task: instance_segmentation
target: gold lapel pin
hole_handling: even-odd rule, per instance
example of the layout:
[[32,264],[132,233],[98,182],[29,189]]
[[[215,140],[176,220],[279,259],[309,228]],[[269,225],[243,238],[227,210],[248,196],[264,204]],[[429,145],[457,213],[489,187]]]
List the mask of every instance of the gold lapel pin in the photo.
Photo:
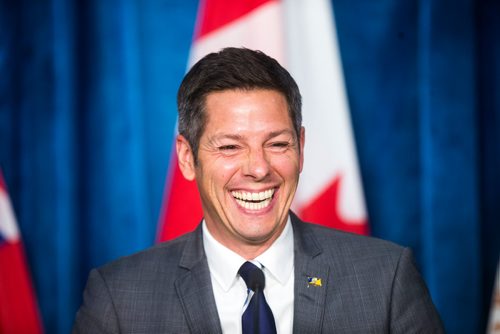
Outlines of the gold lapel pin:
[[322,286],[322,283],[321,278],[315,277],[310,277],[308,276],[307,278],[309,286]]

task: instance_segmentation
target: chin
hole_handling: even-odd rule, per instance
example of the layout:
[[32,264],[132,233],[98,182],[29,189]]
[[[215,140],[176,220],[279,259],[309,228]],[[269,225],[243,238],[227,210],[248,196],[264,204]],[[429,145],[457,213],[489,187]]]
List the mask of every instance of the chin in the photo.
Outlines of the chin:
[[279,225],[275,225],[271,226],[267,225],[269,226],[261,227],[256,226],[254,227],[256,228],[251,230],[247,229],[240,234],[241,235],[247,240],[252,242],[253,243],[261,243],[266,241],[272,238],[277,232],[280,228],[280,226]]

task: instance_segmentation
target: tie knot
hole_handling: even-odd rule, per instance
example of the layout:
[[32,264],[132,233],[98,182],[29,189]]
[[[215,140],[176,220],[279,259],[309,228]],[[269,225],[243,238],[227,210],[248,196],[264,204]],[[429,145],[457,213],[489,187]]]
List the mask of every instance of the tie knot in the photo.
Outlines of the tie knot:
[[265,286],[265,277],[261,269],[252,263],[247,261],[240,268],[238,272],[245,282],[248,288],[254,291],[258,288],[262,291]]

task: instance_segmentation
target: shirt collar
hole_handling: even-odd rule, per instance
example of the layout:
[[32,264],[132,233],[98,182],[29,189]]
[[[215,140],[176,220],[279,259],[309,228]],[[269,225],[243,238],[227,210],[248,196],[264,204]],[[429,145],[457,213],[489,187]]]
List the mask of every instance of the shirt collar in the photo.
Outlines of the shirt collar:
[[[220,243],[211,235],[206,226],[204,219],[202,224],[203,236],[203,242],[206,255],[210,270],[215,280],[219,283],[223,290],[227,292],[238,279],[237,273],[242,264],[247,260]],[[293,268],[294,245],[293,234],[293,229],[291,225],[290,216],[288,218],[284,229],[276,241],[272,244],[270,248],[256,258],[253,262],[257,262],[263,265],[265,269],[281,284],[285,284],[292,272]]]
[[289,216],[284,229],[276,241],[272,244],[270,248],[256,258],[255,260],[262,264],[269,272],[280,284],[284,285],[292,273],[294,262],[294,247],[293,228],[292,228]]
[[203,242],[206,255],[211,274],[226,293],[236,281],[238,270],[245,261],[245,259],[220,243],[211,235],[206,226],[205,220],[204,219],[202,224],[203,238]]

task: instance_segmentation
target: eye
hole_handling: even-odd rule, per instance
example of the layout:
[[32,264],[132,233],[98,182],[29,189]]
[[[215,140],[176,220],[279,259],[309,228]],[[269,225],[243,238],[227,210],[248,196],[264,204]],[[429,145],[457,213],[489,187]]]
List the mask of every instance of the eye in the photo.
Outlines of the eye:
[[271,146],[274,147],[281,148],[288,147],[289,143],[287,142],[274,142],[276,143],[272,143]]
[[280,141],[276,142],[273,142],[269,144],[269,149],[276,152],[281,152],[285,151],[289,148],[290,144],[288,141]]
[[237,149],[239,147],[236,145],[223,145],[218,148],[220,152],[221,151],[232,151]]

